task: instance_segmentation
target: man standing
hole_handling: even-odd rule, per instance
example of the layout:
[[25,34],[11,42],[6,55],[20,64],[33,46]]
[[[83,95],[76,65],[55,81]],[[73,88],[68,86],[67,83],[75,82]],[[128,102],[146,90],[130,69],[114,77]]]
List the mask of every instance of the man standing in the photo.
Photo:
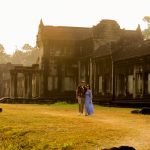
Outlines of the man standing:
[[80,84],[77,88],[76,93],[76,97],[78,101],[79,107],[79,114],[82,115],[83,114],[85,99],[85,94],[86,90],[85,81],[82,80]]

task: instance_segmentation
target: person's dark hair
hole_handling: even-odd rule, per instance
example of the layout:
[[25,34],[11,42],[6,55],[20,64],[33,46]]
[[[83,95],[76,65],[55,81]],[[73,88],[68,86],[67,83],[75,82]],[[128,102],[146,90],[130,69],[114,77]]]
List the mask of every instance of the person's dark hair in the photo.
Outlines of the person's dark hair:
[[89,87],[90,90],[90,85],[88,84],[87,83],[86,87]]

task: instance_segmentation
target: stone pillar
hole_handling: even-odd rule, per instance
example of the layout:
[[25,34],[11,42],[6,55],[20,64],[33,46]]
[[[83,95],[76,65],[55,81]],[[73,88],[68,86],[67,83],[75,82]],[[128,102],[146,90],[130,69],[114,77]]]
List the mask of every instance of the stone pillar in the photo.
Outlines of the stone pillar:
[[36,73],[35,73],[33,74],[32,75],[32,97],[36,97]]
[[23,97],[26,98],[27,98],[27,77],[28,79],[27,73],[24,73],[24,88]]
[[92,87],[93,91],[93,96],[96,92],[96,81],[97,83],[96,78],[96,71],[97,73],[96,69],[96,65],[95,58],[93,60],[93,72],[92,70],[93,74],[93,87],[92,85],[93,89]]
[[93,96],[96,92],[96,67],[95,58],[93,61],[93,83],[92,87],[93,91]]
[[17,90],[17,73],[15,73],[14,78],[14,97],[18,97]]
[[42,76],[43,86],[43,96],[45,97],[49,96],[47,95],[48,93],[48,73],[49,69],[46,70],[46,68],[43,72],[43,78]]
[[119,74],[120,73],[116,74],[116,96],[120,95],[119,94],[120,86],[120,78]]
[[80,82],[81,78],[80,80],[81,74],[81,63],[79,59],[78,64],[78,83],[80,83]]
[[66,83],[65,82],[65,75],[66,77],[65,72],[66,67],[65,69],[66,64],[64,63],[61,67],[61,92],[64,92],[66,84],[65,86]]
[[116,70],[115,64],[112,58],[112,57],[111,55],[112,62],[111,60],[112,64],[112,80],[111,78],[112,82],[112,90],[111,88],[112,92],[112,100],[115,100],[115,93],[116,89],[115,82],[116,84],[115,78],[116,80],[115,76],[117,75]]
[[133,71],[133,99],[137,98],[136,97],[136,66],[134,66]]
[[32,73],[28,73],[28,95],[27,93],[28,97],[28,98],[32,98]]
[[61,91],[62,83],[61,84],[62,80],[62,73],[61,69],[62,69],[60,62],[58,65],[57,63],[57,67],[58,77],[58,83],[57,84],[59,93]]
[[41,98],[44,94],[42,93],[44,93],[43,90],[43,72],[42,70],[39,76],[39,95]]
[[14,77],[12,72],[10,72],[11,77],[10,86],[10,97],[13,97],[14,96],[13,92],[14,94]]
[[89,73],[89,79],[90,77],[89,82],[89,83],[92,88],[92,70],[93,72],[92,68],[93,70],[92,65],[92,58],[90,58],[90,62],[89,66],[90,64]]
[[112,97],[114,94],[114,63],[112,59],[112,55],[111,58],[111,91]]
[[34,73],[34,75],[32,75],[32,84],[33,82],[32,87],[32,97],[38,97],[39,95],[39,74],[38,73]]
[[36,76],[36,97],[39,97],[40,96],[39,89],[39,73],[37,73]]
[[11,72],[11,97],[17,97],[17,72]]

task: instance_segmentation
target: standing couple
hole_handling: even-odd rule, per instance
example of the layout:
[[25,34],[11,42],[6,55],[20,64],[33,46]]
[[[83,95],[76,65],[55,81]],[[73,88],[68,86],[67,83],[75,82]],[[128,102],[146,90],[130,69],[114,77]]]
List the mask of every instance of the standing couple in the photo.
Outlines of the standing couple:
[[86,81],[81,81],[81,83],[77,88],[76,93],[76,97],[78,101],[79,107],[79,112],[81,116],[83,114],[84,106],[85,108],[85,116],[92,115],[94,111],[92,100],[92,92],[89,85],[84,82]]

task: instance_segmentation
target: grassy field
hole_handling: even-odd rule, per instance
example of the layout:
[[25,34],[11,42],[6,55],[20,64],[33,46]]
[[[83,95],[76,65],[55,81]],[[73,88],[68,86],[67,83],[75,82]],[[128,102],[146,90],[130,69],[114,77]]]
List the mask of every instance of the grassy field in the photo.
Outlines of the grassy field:
[[150,116],[146,115],[130,114],[131,108],[117,108],[109,107],[95,106],[95,112],[93,116],[78,116],[77,109],[77,104],[68,104],[58,103],[53,105],[19,104],[0,104],[0,107],[3,108],[3,112],[0,115],[0,150],[73,150],[71,149],[80,150],[100,150],[103,148],[107,148],[115,146],[126,145],[132,146],[136,148],[136,150],[150,150]]

